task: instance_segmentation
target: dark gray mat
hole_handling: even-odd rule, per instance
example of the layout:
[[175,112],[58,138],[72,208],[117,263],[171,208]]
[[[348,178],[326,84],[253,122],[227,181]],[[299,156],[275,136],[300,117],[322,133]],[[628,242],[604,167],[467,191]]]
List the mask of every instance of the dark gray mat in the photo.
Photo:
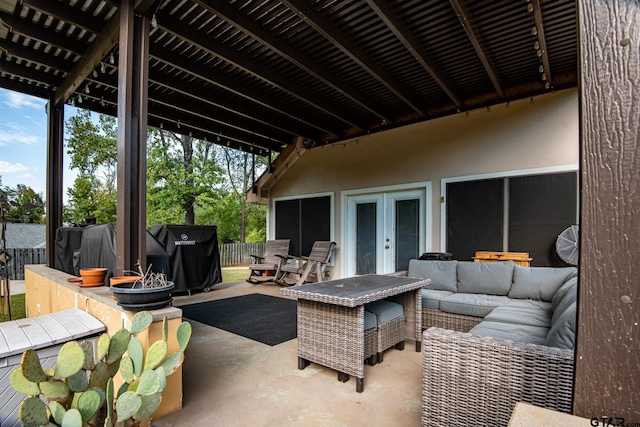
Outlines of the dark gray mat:
[[247,295],[188,305],[178,307],[183,310],[183,317],[197,321],[271,346],[296,338],[297,334],[297,301],[288,299],[260,294]]

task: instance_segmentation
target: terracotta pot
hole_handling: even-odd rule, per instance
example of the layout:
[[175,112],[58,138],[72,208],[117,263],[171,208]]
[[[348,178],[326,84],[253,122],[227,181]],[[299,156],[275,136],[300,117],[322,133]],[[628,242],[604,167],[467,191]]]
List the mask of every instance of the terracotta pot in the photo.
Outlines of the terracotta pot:
[[110,285],[112,286],[117,284],[126,283],[132,283],[136,281],[141,277],[137,276],[115,276],[110,278]]
[[82,278],[82,282],[78,284],[81,287],[93,287],[100,286],[104,285],[104,279],[107,272],[107,268],[85,268],[80,270],[80,274]]

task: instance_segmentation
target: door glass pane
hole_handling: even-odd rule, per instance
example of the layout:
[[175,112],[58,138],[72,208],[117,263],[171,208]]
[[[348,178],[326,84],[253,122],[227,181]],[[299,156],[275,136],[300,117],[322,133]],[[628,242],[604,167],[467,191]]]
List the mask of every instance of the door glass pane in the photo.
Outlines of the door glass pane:
[[356,204],[356,274],[372,274],[376,273],[376,232],[377,206],[375,202],[370,203]]
[[398,200],[395,207],[396,213],[396,222],[395,226],[396,230],[395,265],[396,271],[407,270],[410,259],[416,259],[419,255],[419,200],[414,199],[410,200]]

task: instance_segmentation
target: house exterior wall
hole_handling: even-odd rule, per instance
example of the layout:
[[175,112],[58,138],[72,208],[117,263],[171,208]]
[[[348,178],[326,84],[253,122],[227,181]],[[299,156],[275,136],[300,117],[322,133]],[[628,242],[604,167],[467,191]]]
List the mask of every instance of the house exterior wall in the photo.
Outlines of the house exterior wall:
[[341,234],[343,213],[341,191],[430,182],[432,190],[430,211],[426,213],[432,220],[427,235],[426,250],[439,251],[441,247],[441,233],[440,188],[441,180],[458,177],[544,169],[577,170],[579,147],[578,92],[575,88],[449,116],[353,139],[345,142],[308,150],[280,176],[270,190],[268,236],[272,239],[274,231],[274,199],[332,192],[334,199],[333,238],[339,244],[333,277],[340,277],[341,265],[339,251],[344,238]]

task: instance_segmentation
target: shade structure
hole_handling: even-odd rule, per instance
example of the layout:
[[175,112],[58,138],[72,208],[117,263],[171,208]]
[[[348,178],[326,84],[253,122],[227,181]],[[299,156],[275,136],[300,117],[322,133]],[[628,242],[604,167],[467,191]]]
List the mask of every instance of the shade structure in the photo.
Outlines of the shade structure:
[[148,231],[162,244],[170,259],[170,280],[175,283],[174,292],[189,292],[193,290],[208,291],[214,285],[222,281],[221,267],[217,236],[217,226],[211,225],[206,226],[186,225],[156,225]]

